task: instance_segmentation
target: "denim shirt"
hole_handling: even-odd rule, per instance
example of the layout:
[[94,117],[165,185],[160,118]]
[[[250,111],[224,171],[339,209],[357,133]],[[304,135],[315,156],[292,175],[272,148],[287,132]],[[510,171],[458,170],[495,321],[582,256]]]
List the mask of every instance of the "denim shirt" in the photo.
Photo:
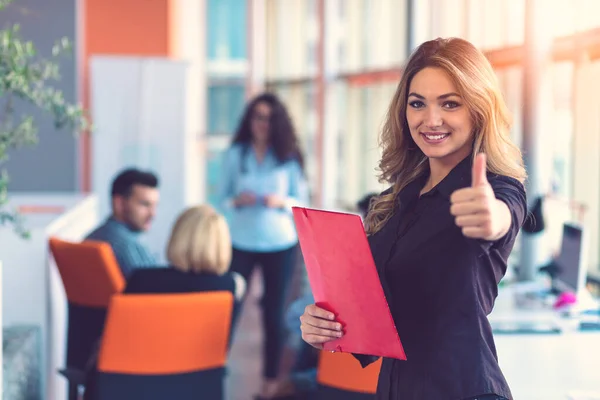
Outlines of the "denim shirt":
[[139,233],[133,231],[124,224],[110,217],[101,225],[88,235],[85,239],[106,242],[112,247],[115,257],[126,280],[131,275],[136,268],[145,268],[157,265],[157,261],[148,248],[139,241]]
[[[224,155],[219,193],[220,206],[228,217],[233,246],[240,250],[259,252],[271,252],[284,250],[296,244],[298,239],[292,215],[291,207],[297,205],[306,205],[308,201],[308,190],[306,180],[299,164],[295,159],[280,163],[272,150],[268,150],[263,160],[259,163],[251,146],[244,151],[242,145],[233,145]],[[251,206],[233,207],[234,198],[246,191],[257,195],[257,203]],[[270,208],[264,205],[264,198],[269,195],[276,195],[285,199],[285,206],[281,208]]]

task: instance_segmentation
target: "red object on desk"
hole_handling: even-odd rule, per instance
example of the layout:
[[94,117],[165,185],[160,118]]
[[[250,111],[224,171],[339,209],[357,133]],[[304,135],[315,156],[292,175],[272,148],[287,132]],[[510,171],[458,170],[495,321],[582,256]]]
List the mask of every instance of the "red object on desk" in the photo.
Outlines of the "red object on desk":
[[293,207],[293,214],[308,275],[315,301],[318,306],[334,313],[337,321],[343,325],[345,334],[343,337],[324,344],[324,350],[380,356],[406,360],[406,356],[383,291],[370,249],[361,219],[358,215],[297,207]]

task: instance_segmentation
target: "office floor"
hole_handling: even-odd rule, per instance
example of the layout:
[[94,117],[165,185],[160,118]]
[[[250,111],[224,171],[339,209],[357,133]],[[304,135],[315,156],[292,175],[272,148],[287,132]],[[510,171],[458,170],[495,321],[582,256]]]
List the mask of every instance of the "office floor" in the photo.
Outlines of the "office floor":
[[229,373],[226,382],[226,400],[250,400],[259,389],[261,370],[262,339],[260,311],[258,302],[261,290],[256,273],[252,280],[251,288],[245,303],[234,342],[231,351],[229,362]]
[[[226,381],[226,400],[252,400],[259,389],[261,381],[262,363],[262,338],[261,313],[259,303],[262,292],[261,277],[259,272],[255,272],[250,280],[249,292],[245,302],[234,342],[230,353],[228,375]],[[299,265],[297,269],[292,283],[288,301],[296,297],[301,285],[302,266]],[[290,369],[293,361],[294,353],[292,349],[286,348],[283,355],[281,370],[283,375]]]

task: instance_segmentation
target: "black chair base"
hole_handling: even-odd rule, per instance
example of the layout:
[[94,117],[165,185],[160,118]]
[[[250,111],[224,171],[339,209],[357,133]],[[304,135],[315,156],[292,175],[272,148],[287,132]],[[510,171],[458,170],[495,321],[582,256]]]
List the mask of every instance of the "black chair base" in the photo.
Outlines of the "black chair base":
[[366,393],[352,392],[347,391],[322,385],[318,385],[318,388],[315,396],[315,400],[374,400],[376,396],[375,394]]
[[89,393],[86,393],[86,400],[162,400],[166,399],[189,400],[205,399],[210,400],[224,400],[224,368],[187,373],[170,375],[132,375],[98,372],[95,382],[88,382]]
[[86,373],[81,369],[69,367],[58,371],[60,375],[61,375],[67,379],[69,388],[68,393],[68,400],[79,400],[80,398],[79,393],[80,389],[84,388],[86,377]]

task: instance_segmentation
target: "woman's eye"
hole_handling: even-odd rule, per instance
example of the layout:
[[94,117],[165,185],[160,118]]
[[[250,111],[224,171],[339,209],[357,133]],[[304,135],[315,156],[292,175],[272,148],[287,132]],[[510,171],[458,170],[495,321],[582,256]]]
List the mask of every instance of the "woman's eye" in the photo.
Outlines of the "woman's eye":
[[409,102],[409,105],[413,108],[420,108],[424,107],[424,103],[421,101],[416,100],[414,101]]
[[460,104],[454,101],[448,101],[443,104],[443,107],[448,109],[452,109],[456,108],[460,106]]

